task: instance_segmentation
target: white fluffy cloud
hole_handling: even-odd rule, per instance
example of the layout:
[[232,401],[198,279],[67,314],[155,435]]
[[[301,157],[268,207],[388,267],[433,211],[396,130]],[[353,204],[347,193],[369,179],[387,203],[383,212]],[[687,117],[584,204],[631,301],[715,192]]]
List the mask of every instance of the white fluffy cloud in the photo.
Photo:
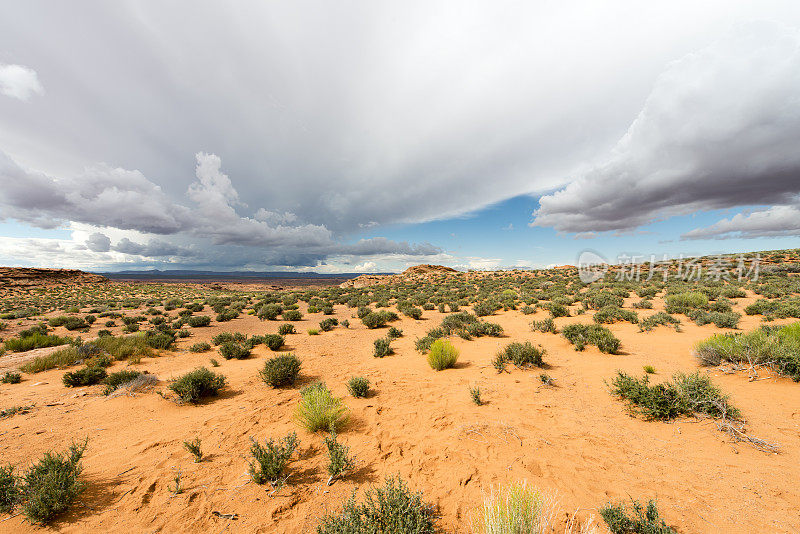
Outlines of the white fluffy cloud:
[[24,101],[28,101],[33,94],[43,94],[44,90],[38,78],[37,72],[28,67],[14,64],[4,64],[0,63],[0,92],[4,95]]
[[612,152],[610,158],[555,193],[542,197],[532,224],[571,233],[629,230],[661,218],[703,210],[759,205],[779,205],[769,210],[748,216],[739,216],[686,236],[696,238],[735,233],[741,236],[797,235],[794,203],[800,190],[800,151],[797,146],[800,130],[800,31],[769,23],[742,25],[722,40],[671,63],[657,81],[641,112]]

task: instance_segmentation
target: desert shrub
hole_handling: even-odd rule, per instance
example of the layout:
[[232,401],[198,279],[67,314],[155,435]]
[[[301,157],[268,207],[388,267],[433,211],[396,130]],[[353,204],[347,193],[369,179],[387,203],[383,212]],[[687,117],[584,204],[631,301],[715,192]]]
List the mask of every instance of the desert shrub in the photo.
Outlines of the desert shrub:
[[284,344],[285,340],[283,336],[279,334],[268,334],[264,336],[264,343],[270,350],[275,351],[279,350]]
[[481,397],[481,392],[479,387],[477,385],[473,386],[469,386],[469,391],[470,397],[474,404],[481,406],[483,403]]
[[271,439],[266,441],[264,446],[252,437],[250,451],[252,458],[249,462],[248,471],[253,481],[258,484],[263,484],[268,482],[274,486],[280,486],[282,481],[281,477],[299,444],[296,433],[292,432],[277,442]]
[[239,316],[239,312],[234,309],[226,309],[216,315],[216,322],[225,322],[233,320]]
[[651,300],[641,300],[632,304],[632,307],[636,309],[651,309],[653,308],[653,304]]
[[366,398],[369,392],[370,383],[367,378],[358,376],[350,378],[347,383],[347,388],[349,392],[353,397],[358,398]]
[[562,330],[564,337],[574,345],[578,351],[583,350],[586,345],[596,345],[600,351],[606,353],[615,353],[619,350],[620,343],[619,339],[615,337],[611,331],[604,327],[598,324],[585,325],[579,324],[566,325]]
[[307,330],[307,333],[310,335],[319,335],[320,333],[319,329],[315,328],[311,328]]
[[390,355],[394,352],[390,345],[392,339],[386,338],[379,338],[374,341],[374,349],[373,356],[377,358],[382,358],[388,355]]
[[267,384],[273,387],[281,387],[294,384],[299,374],[301,367],[301,362],[293,353],[287,353],[268,359],[259,374],[262,380]]
[[89,366],[72,372],[68,372],[63,375],[62,380],[65,387],[79,387],[93,385],[98,383],[106,378],[107,374],[104,368],[97,366]]
[[640,331],[649,331],[660,325],[669,325],[675,327],[676,331],[679,331],[679,327],[681,323],[680,320],[664,312],[658,312],[640,321],[639,326]]
[[552,317],[539,321],[533,321],[530,326],[533,331],[538,331],[544,333],[551,333],[555,334],[558,333],[555,323]]
[[624,503],[610,503],[600,509],[599,512],[612,534],[676,534],[675,530],[665,524],[659,515],[656,502],[651,499],[645,508],[637,501],[633,501],[631,515],[628,514]]
[[390,327],[388,331],[387,332],[387,338],[392,339],[400,338],[403,334],[402,330],[396,327]]
[[80,443],[73,443],[65,453],[46,452],[38,461],[32,465],[22,478],[20,492],[20,498],[23,503],[22,510],[28,520],[33,523],[44,524],[65,511],[85,488],[85,484],[79,480],[82,469],[81,461],[87,445],[86,441]]
[[262,306],[258,311],[256,315],[259,319],[264,320],[275,320],[283,311],[282,305],[275,303],[269,303]]
[[282,315],[283,320],[288,321],[298,321],[302,320],[302,313],[298,310],[285,310]]
[[183,375],[169,384],[168,388],[176,394],[183,402],[192,403],[198,403],[203,397],[217,396],[220,390],[225,387],[226,383],[225,376],[217,374],[204,367],[200,367]]
[[327,318],[319,322],[320,330],[325,331],[331,331],[334,327],[338,325],[338,320],[335,318]]
[[343,444],[338,441],[336,432],[332,431],[330,435],[325,437],[324,442],[328,456],[328,463],[327,470],[329,475],[328,484],[334,479],[339,478],[346,472],[352,469],[355,465],[354,459],[349,453],[349,447]]
[[361,318],[362,322],[367,328],[372,329],[383,327],[388,321],[387,316],[381,312],[370,312]]
[[407,316],[413,319],[418,320],[422,318],[423,314],[423,310],[419,308],[415,307],[408,307],[403,310],[403,313]]
[[466,333],[468,336],[481,337],[483,336],[498,337],[503,334],[503,328],[499,324],[480,321],[467,325],[466,329]]
[[197,437],[190,441],[186,440],[183,443],[185,449],[192,454],[195,463],[201,463],[204,457],[201,447],[201,441],[199,437]]
[[36,333],[25,337],[7,339],[4,343],[5,350],[16,352],[23,352],[39,348],[63,345],[71,342],[72,338]]
[[400,478],[387,477],[383,486],[369,489],[365,494],[362,502],[357,502],[354,494],[347,500],[338,514],[324,515],[317,527],[317,534],[374,533],[398,533],[433,534],[435,530],[435,517],[433,507],[425,503],[421,494],[412,492]]
[[219,353],[226,359],[244,359],[249,357],[251,352],[249,348],[243,344],[235,341],[226,341],[219,346]]
[[545,352],[543,348],[534,346],[529,340],[523,343],[519,342],[514,342],[509,344],[501,351],[506,361],[511,363],[518,367],[527,367],[534,366],[541,367],[543,364],[543,356]]
[[702,310],[691,310],[687,315],[697,324],[701,326],[707,324],[712,323],[719,328],[727,328],[734,329],[738,328],[738,323],[741,317],[741,314],[734,312],[709,312]]
[[281,335],[295,334],[296,332],[294,325],[290,323],[284,323],[286,324],[281,324],[278,330],[278,334]]
[[176,332],[175,336],[178,338],[186,338],[191,336],[191,334],[188,330],[184,329],[181,329]]
[[152,348],[166,350],[170,348],[176,339],[173,335],[166,333],[157,333],[153,331],[148,331],[145,336],[146,344]]
[[10,513],[16,504],[19,497],[19,493],[20,489],[18,485],[18,480],[14,473],[14,468],[11,464],[6,466],[0,466],[0,513]]
[[222,332],[212,337],[211,342],[213,345],[217,346],[227,342],[233,342],[244,343],[246,340],[246,335],[239,332],[232,333],[228,332]]
[[111,394],[124,384],[128,383],[142,375],[141,372],[133,370],[122,370],[108,375],[103,381],[106,386],[103,393],[105,395]]
[[105,329],[102,329],[97,332],[98,337],[112,337],[113,333],[109,330]]
[[209,326],[211,322],[211,318],[208,316],[190,316],[187,320],[187,324],[191,327],[195,328],[198,327],[204,327]]
[[552,318],[564,317],[568,317],[570,315],[569,310],[565,305],[557,303],[544,304],[544,308],[549,310],[551,314]]
[[638,316],[636,312],[613,306],[605,306],[601,308],[594,314],[593,319],[596,323],[603,324],[611,324],[620,321],[627,321],[634,324],[638,324]]
[[616,308],[622,307],[624,303],[624,300],[622,296],[606,291],[600,291],[587,297],[586,301],[590,308],[596,309],[598,310],[604,307],[609,306]]
[[134,323],[126,324],[123,329],[123,332],[128,333],[132,333],[137,332],[139,331],[139,327],[138,323],[132,322]]
[[427,358],[429,365],[434,369],[438,371],[454,367],[459,355],[459,351],[447,340],[441,339],[437,339],[430,345],[430,349]]
[[476,316],[480,317],[492,315],[496,309],[491,303],[485,302],[481,302],[473,305],[473,310]]
[[685,314],[694,309],[705,309],[708,305],[708,297],[704,294],[700,292],[687,292],[683,293],[668,295],[665,298],[665,311],[668,313]]
[[521,312],[525,315],[529,315],[535,313],[536,309],[535,307],[529,305],[525,305],[521,310]]
[[630,407],[648,419],[657,420],[669,420],[684,415],[699,413],[715,417],[727,417],[736,420],[740,414],[738,410],[730,404],[728,398],[712,383],[710,378],[696,373],[690,374],[676,373],[670,381],[654,385],[649,385],[649,377],[646,373],[642,378],[636,378],[618,370],[617,376],[612,380],[611,392],[627,401]]
[[17,372],[7,371],[0,379],[0,383],[11,384],[17,384],[21,382],[21,374]]
[[339,398],[335,398],[324,383],[319,382],[301,389],[301,399],[295,413],[298,422],[309,432],[315,432],[319,430],[335,431],[346,423],[348,418],[347,409]]
[[482,507],[478,510],[477,517],[473,524],[473,532],[484,534],[517,533],[543,534],[550,531],[553,514],[553,500],[537,489],[529,486],[524,481],[520,483],[514,483],[504,488],[500,488],[484,498]]

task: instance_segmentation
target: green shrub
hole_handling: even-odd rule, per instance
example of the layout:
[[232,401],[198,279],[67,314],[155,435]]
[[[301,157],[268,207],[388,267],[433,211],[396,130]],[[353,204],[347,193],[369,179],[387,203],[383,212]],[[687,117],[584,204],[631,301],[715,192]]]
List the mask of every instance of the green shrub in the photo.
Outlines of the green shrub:
[[388,320],[387,316],[381,312],[371,312],[361,318],[362,322],[367,328],[372,329],[379,328],[385,326]]
[[598,310],[608,306],[615,308],[620,308],[624,305],[624,300],[622,296],[606,291],[600,291],[589,296],[586,301],[589,307]]
[[288,310],[283,312],[282,316],[283,320],[288,321],[298,321],[302,320],[302,313],[298,310]]
[[145,337],[145,339],[148,346],[155,349],[167,350],[171,347],[175,340],[174,336],[170,334],[161,332],[157,333],[153,331],[147,331]]
[[226,378],[222,375],[216,374],[204,367],[200,367],[183,375],[169,384],[168,388],[176,394],[183,402],[192,403],[198,403],[203,397],[217,396],[220,390],[226,386]]
[[195,328],[198,327],[204,327],[209,326],[211,322],[211,318],[208,316],[190,316],[187,320],[187,324],[191,327]]
[[390,327],[388,331],[387,332],[387,338],[390,339],[394,339],[402,337],[403,333],[402,330],[396,327]]
[[544,333],[551,333],[555,334],[558,333],[555,323],[552,317],[539,321],[533,321],[530,326],[533,331],[538,331]]
[[228,341],[223,343],[219,347],[219,353],[226,359],[244,359],[249,357],[251,351],[244,344],[234,341]]
[[556,303],[553,303],[543,306],[550,311],[552,318],[565,317],[571,316],[569,310],[565,305]]
[[430,367],[438,371],[454,367],[457,361],[460,352],[447,340],[441,339],[437,339],[431,344],[427,359]]
[[63,384],[67,387],[79,387],[93,385],[98,383],[106,378],[107,374],[103,368],[96,366],[88,367],[71,372],[65,373],[62,378]]
[[585,325],[581,324],[569,324],[562,329],[562,333],[567,340],[575,346],[576,350],[581,351],[588,345],[596,345],[601,352],[614,354],[618,351],[620,344],[620,340],[614,336],[612,332],[606,328],[598,324]]
[[250,452],[253,459],[249,461],[248,472],[255,483],[260,484],[269,483],[276,487],[282,484],[282,476],[291,458],[299,444],[296,433],[292,432],[280,441],[268,440],[263,446],[256,440],[251,438]]
[[195,463],[201,463],[204,457],[201,447],[201,441],[199,437],[197,437],[190,441],[186,440],[183,443],[184,447],[193,457]]
[[66,337],[62,337],[55,335],[49,335],[38,333],[21,338],[15,338],[7,339],[4,344],[4,348],[9,351],[18,352],[23,352],[39,348],[63,345],[71,342],[72,338]]
[[267,384],[273,387],[282,387],[294,384],[299,374],[301,367],[301,362],[293,353],[287,353],[272,358],[266,361],[264,366],[259,373],[262,380]]
[[636,309],[652,309],[653,305],[652,301],[648,300],[641,300],[632,304],[632,307]]
[[638,324],[638,315],[632,311],[613,306],[605,306],[601,308],[594,314],[593,319],[596,323],[603,324],[611,324],[620,321],[626,321],[634,324]]
[[598,511],[612,534],[676,534],[675,530],[665,524],[659,515],[656,502],[651,500],[645,508],[637,501],[633,501],[631,515],[627,513],[624,503],[609,503]]
[[209,351],[211,349],[211,345],[206,342],[199,342],[195,343],[189,347],[189,351],[193,353],[197,353]]
[[319,430],[335,431],[343,426],[348,419],[347,410],[341,400],[333,396],[324,383],[318,382],[301,390],[301,400],[296,410],[295,415],[300,424],[309,432],[315,432]]
[[369,393],[370,382],[367,378],[358,376],[350,378],[347,383],[347,388],[349,392],[353,397],[358,398],[365,398]]
[[142,375],[141,372],[133,370],[122,370],[108,375],[103,381],[106,386],[103,393],[107,395],[111,394],[124,384],[128,383]]
[[475,405],[481,406],[483,403],[481,399],[481,392],[479,387],[477,385],[473,386],[469,386],[469,391],[471,399]]
[[0,383],[13,384],[17,384],[21,382],[21,374],[17,372],[7,371],[0,379]]
[[29,469],[22,478],[21,491],[22,510],[28,520],[32,523],[45,524],[68,509],[72,503],[85,488],[85,484],[78,479],[82,471],[81,461],[87,445],[85,440],[83,443],[73,443],[66,453],[57,453],[47,452],[35,463]]
[[349,448],[338,441],[336,432],[332,431],[330,435],[324,438],[324,442],[328,455],[328,463],[327,470],[329,475],[328,486],[333,479],[340,478],[346,472],[352,469],[355,465],[354,458],[349,455]]
[[392,339],[388,338],[379,338],[374,341],[374,351],[373,356],[377,358],[382,358],[388,355],[390,355],[394,352],[390,345]]
[[647,373],[641,378],[633,377],[619,370],[617,375],[612,381],[611,392],[627,401],[632,408],[642,414],[646,419],[657,420],[669,420],[684,415],[699,413],[715,417],[727,417],[731,419],[738,419],[740,413],[711,381],[709,377],[697,373],[691,374],[676,373],[671,381],[650,386]]
[[784,326],[773,328],[764,327],[744,334],[717,334],[695,345],[695,354],[702,365],[719,365],[722,361],[737,364],[767,365],[777,373],[791,377],[796,381],[800,381],[800,322]]
[[408,307],[403,310],[403,313],[407,316],[413,319],[417,320],[421,319],[423,315],[423,311],[419,308],[415,307]]
[[325,515],[317,527],[317,534],[376,533],[398,533],[433,534],[435,530],[435,521],[434,508],[424,502],[421,494],[412,492],[400,478],[395,479],[387,477],[383,486],[367,490],[361,503],[356,502],[354,494],[345,502],[341,511],[335,515]]
[[331,331],[334,327],[338,325],[338,320],[335,318],[327,318],[319,323],[320,330],[325,331]]
[[285,340],[283,336],[279,334],[268,334],[264,336],[265,345],[272,351],[278,351],[284,346]]
[[234,309],[227,309],[217,314],[216,319],[217,322],[225,322],[233,320],[239,316],[239,312]]
[[528,486],[526,482],[512,484],[504,488],[500,488],[484,498],[483,505],[478,511],[477,518],[473,525],[473,532],[489,534],[502,533],[524,533],[537,534],[551,531],[552,505],[552,500],[537,489]]
[[684,293],[668,295],[665,298],[665,312],[672,314],[685,314],[694,309],[705,309],[708,305],[708,297],[704,294],[700,292],[686,292]]
[[671,325],[679,332],[680,320],[664,312],[658,312],[642,320],[639,324],[640,331],[649,331],[660,325]]
[[693,310],[688,312],[688,316],[697,324],[701,326],[707,324],[712,323],[719,328],[724,328],[737,329],[741,314],[734,312],[709,312],[702,310]]
[[541,367],[543,364],[543,357],[545,350],[540,347],[534,346],[529,340],[523,343],[517,342],[510,343],[501,351],[506,361],[510,362],[518,367],[528,367],[532,366]]
[[294,325],[290,323],[284,323],[286,324],[281,324],[278,331],[278,334],[284,336],[282,335],[294,334],[296,333]]
[[0,513],[10,513],[18,501],[20,490],[17,478],[14,473],[14,468],[11,464],[6,466],[0,466]]

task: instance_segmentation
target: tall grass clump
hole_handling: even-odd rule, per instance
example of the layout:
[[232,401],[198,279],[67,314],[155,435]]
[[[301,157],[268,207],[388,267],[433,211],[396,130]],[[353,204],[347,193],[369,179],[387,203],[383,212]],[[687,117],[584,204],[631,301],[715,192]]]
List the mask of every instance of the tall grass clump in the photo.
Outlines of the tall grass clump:
[[425,503],[421,493],[412,492],[402,479],[387,477],[382,487],[374,487],[366,491],[361,502],[357,502],[354,494],[346,501],[338,514],[324,515],[317,527],[317,534],[376,533],[400,533],[431,534],[435,533],[435,522],[434,507]]
[[554,506],[553,499],[534,488],[529,486],[524,481],[520,483],[514,483],[504,488],[500,488],[484,498],[483,504],[473,521],[473,532],[481,534],[540,534],[549,533],[554,512]]
[[427,359],[430,367],[438,371],[454,367],[457,361],[460,352],[448,340],[442,339],[437,339],[431,344]]
[[334,396],[324,383],[318,382],[302,389],[300,402],[295,412],[295,416],[300,424],[309,432],[315,432],[320,430],[335,431],[344,426],[348,418],[348,410],[342,401]]
[[34,463],[21,479],[20,498],[22,502],[22,512],[31,523],[45,524],[68,509],[72,503],[85,488],[85,484],[78,478],[82,471],[81,461],[88,442],[84,441],[80,443],[73,443],[65,453],[46,452],[36,463]]
[[64,345],[71,342],[73,338],[44,334],[37,332],[27,336],[7,339],[4,343],[4,348],[9,351],[16,352],[22,352],[40,348]]

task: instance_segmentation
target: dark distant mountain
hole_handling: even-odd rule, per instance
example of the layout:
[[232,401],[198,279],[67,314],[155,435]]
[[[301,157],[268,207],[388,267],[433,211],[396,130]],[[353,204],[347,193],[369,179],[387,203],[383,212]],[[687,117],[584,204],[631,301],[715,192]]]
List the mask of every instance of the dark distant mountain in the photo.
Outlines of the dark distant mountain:
[[[246,271],[215,271],[193,270],[162,270],[153,269],[149,270],[128,270],[112,272],[100,272],[96,273],[111,279],[139,280],[158,279],[197,279],[218,280],[251,279],[351,279],[365,273],[339,273],[335,274],[308,272],[273,271],[268,272]],[[373,274],[395,274],[393,273],[369,273]]]

